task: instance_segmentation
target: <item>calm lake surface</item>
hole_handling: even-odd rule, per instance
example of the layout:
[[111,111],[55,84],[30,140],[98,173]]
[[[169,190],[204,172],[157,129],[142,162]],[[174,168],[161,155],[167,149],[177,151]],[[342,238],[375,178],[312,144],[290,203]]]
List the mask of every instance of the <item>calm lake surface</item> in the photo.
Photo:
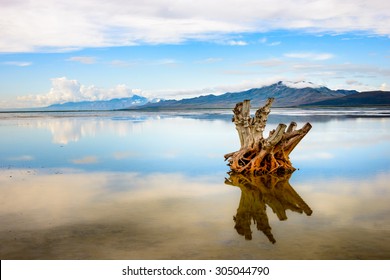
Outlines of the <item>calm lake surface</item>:
[[343,111],[329,109],[323,110],[273,109],[266,130],[274,129],[278,123],[298,122],[298,129],[307,121],[314,126],[289,157],[297,169],[290,178],[259,177],[245,178],[230,177],[223,155],[239,149],[239,139],[231,119],[232,111],[153,112],[23,113],[0,113],[0,259],[390,259],[390,109],[354,109]]

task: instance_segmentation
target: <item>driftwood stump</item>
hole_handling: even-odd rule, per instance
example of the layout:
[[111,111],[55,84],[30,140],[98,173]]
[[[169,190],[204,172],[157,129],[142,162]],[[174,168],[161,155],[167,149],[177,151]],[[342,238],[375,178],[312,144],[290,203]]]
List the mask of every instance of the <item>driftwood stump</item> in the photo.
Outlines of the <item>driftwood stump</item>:
[[225,184],[241,188],[241,196],[236,215],[233,218],[237,233],[244,236],[248,240],[252,240],[252,232],[251,228],[252,220],[258,230],[263,232],[271,243],[275,243],[276,241],[272,233],[266,209],[268,205],[281,221],[287,220],[287,209],[299,213],[304,213],[309,217],[313,211],[293,188],[289,182],[291,174],[287,174],[283,176],[267,175],[260,175],[260,176],[231,173],[229,178],[225,178]]
[[238,151],[227,154],[224,156],[233,172],[244,174],[288,174],[294,172],[295,170],[290,161],[289,156],[292,151],[312,127],[310,123],[306,123],[301,129],[296,130],[297,124],[292,121],[288,127],[284,124],[279,124],[276,129],[272,130],[267,138],[262,137],[270,110],[274,98],[269,98],[264,106],[257,110],[254,117],[250,117],[250,100],[245,100],[237,104],[233,110],[234,115],[232,121],[234,122],[239,135],[241,147]]

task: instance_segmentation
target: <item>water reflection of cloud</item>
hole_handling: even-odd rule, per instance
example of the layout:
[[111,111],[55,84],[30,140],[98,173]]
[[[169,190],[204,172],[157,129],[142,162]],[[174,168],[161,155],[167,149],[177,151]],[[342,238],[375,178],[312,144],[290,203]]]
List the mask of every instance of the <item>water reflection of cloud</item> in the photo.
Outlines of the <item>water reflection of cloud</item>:
[[[227,190],[218,183],[212,183],[206,178],[192,179],[180,174],[152,174],[144,176],[134,173],[98,173],[94,174],[82,173],[43,175],[45,174],[35,175],[25,172],[18,172],[27,177],[20,180],[6,176],[6,171],[2,171],[0,192],[2,201],[0,205],[1,216],[22,213],[27,219],[41,227],[43,221],[47,221],[47,215],[53,215],[52,223],[73,222],[85,219],[101,219],[100,215],[106,216],[107,205],[116,206],[108,211],[115,211],[122,207],[127,208],[126,211],[133,212],[132,208],[147,203],[188,199],[195,199],[224,193]],[[388,185],[390,174],[380,174],[374,177],[363,180],[336,179],[302,183],[295,186],[312,206],[316,211],[316,215],[320,215],[335,225],[346,224],[355,224],[355,226],[388,228],[390,215],[388,203],[390,192]],[[202,212],[209,211],[206,209],[198,210]],[[191,215],[199,215],[190,211]],[[24,227],[22,223],[17,226]]]
[[326,152],[308,152],[304,153],[303,155],[303,153],[295,155],[294,156],[294,160],[310,160],[308,161],[317,160],[329,160],[334,158],[335,156],[334,154]]
[[[95,173],[49,174],[29,175],[25,172],[17,172],[25,178],[9,178],[6,171],[2,171],[0,179],[0,221],[3,229],[8,228],[28,229],[53,227],[71,223],[79,223],[110,219],[128,220],[140,218],[139,224],[143,224],[141,220],[149,215],[162,215],[157,219],[168,222],[173,219],[180,219],[184,224],[186,219],[200,220],[209,209],[198,209],[196,213],[188,209],[193,202],[189,201],[185,204],[180,203],[184,199],[194,199],[225,192],[226,188],[218,188],[218,184],[211,183],[204,179],[193,180],[179,174],[153,174],[145,177],[134,173]],[[173,211],[178,211],[177,216],[166,217],[167,213],[171,212],[173,205],[182,207],[183,213],[179,208]],[[139,218],[139,213],[145,212],[156,211]]]
[[323,151],[328,149],[341,148],[352,148],[368,146],[372,146],[373,144],[388,143],[390,140],[390,130],[387,128],[390,127],[390,118],[376,119],[367,119],[363,118],[361,119],[352,119],[334,120],[327,123],[313,123],[313,128],[303,141],[305,146],[311,149],[320,149]]
[[160,154],[161,157],[167,159],[172,159],[176,158],[179,154],[179,151],[177,150],[165,150],[167,151],[162,151]]
[[33,173],[22,170],[0,170],[0,225],[1,255],[3,259],[12,258],[49,259],[53,258],[78,259],[163,259],[167,258],[184,259],[225,259],[254,258],[286,259],[383,258],[389,257],[386,233],[390,217],[388,202],[390,194],[386,183],[390,180],[390,174],[383,174],[363,180],[342,178],[322,181],[315,180],[294,182],[294,187],[315,212],[310,219],[300,219],[301,215],[291,215],[285,224],[272,221],[274,234],[278,237],[278,245],[270,248],[268,242],[248,243],[237,235],[232,224],[232,214],[236,211],[240,196],[240,189],[226,186],[215,177],[195,177],[178,174],[165,174],[161,173],[147,174],[113,172],[85,173],[79,170],[63,170],[63,174]]
[[34,159],[34,157],[30,155],[23,155],[19,156],[9,157],[8,160],[13,161],[33,161]]
[[305,189],[305,196],[308,202],[315,204],[316,214],[327,220],[333,226],[345,226],[352,225],[356,227],[372,229],[373,228],[390,230],[390,209],[389,205],[390,191],[389,187],[390,174],[385,173],[381,173],[373,177],[360,180],[361,179],[332,178],[328,180],[316,180],[314,185],[312,181],[300,185],[299,188]]
[[94,156],[84,156],[86,157],[71,160],[72,163],[77,164],[90,164],[97,163],[99,162],[98,157]]
[[[374,174],[379,170],[389,170],[390,165],[388,160],[390,157],[390,131],[388,128],[390,125],[390,118],[385,119],[352,119],[336,120],[325,123],[312,123],[313,128],[292,153],[290,157],[295,167],[311,169],[312,172],[319,173],[334,172],[339,173],[341,172],[363,176],[366,174]],[[365,159],[367,159],[370,164],[365,164]]]
[[117,160],[121,160],[131,158],[135,158],[140,156],[141,154],[134,151],[119,151],[115,152],[111,155]]

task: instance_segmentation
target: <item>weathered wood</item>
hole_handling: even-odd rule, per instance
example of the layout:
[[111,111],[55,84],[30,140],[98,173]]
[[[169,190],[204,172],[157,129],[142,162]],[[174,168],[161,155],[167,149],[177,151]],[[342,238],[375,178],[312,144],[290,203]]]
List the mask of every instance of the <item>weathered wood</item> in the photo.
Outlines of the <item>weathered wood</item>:
[[232,171],[239,173],[262,174],[277,173],[279,174],[292,173],[295,169],[290,162],[289,155],[292,151],[312,127],[310,123],[306,123],[301,129],[296,130],[297,124],[292,121],[288,127],[284,124],[279,124],[275,130],[272,130],[266,139],[263,135],[271,106],[274,100],[273,98],[269,98],[264,106],[258,109],[253,118],[250,115],[250,100],[245,100],[236,104],[233,110],[234,115],[232,120],[234,123],[240,139],[240,149],[235,152],[229,153],[224,156],[228,163]]

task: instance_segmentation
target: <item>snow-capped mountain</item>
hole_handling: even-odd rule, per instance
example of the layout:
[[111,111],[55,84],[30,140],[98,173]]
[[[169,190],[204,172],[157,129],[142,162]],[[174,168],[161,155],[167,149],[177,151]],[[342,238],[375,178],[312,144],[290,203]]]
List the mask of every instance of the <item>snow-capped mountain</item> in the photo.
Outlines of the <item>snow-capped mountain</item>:
[[174,109],[187,108],[233,108],[237,102],[240,102],[246,99],[250,100],[253,107],[262,106],[268,98],[272,97],[276,99],[273,104],[274,107],[287,107],[298,106],[309,103],[317,102],[330,99],[337,98],[352,94],[358,93],[357,91],[343,90],[332,90],[326,87],[316,85],[306,82],[300,82],[296,83],[290,82],[281,82],[259,88],[255,88],[240,92],[226,93],[218,96],[214,95],[209,95],[186,99],[178,100],[167,100],[152,104],[153,103],[148,103],[140,107],[143,108],[170,108]]

